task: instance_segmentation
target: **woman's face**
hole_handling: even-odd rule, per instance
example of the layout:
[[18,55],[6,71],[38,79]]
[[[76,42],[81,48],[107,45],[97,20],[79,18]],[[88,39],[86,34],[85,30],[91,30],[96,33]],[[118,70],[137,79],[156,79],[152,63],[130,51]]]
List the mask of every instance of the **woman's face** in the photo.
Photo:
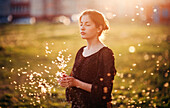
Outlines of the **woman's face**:
[[80,22],[80,29],[81,37],[84,39],[88,39],[86,40],[90,39],[97,38],[99,33],[99,29],[95,27],[97,26],[95,24],[88,15],[83,15]]

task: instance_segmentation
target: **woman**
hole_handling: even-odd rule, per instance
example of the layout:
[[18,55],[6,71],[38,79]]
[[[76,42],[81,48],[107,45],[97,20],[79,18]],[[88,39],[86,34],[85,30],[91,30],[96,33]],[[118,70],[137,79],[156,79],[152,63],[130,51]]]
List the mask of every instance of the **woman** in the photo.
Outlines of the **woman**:
[[81,15],[79,19],[81,36],[82,38],[87,40],[87,46],[83,46],[78,52],[76,56],[74,65],[70,76],[63,76],[60,80],[60,84],[62,87],[66,87],[66,97],[68,101],[72,102],[72,108],[107,108],[111,100],[111,94],[113,83],[114,77],[116,73],[116,70],[114,64],[114,56],[112,50],[105,46],[99,39],[100,36],[104,31],[109,29],[109,26],[107,25],[105,17],[99,12],[94,10],[85,10]]

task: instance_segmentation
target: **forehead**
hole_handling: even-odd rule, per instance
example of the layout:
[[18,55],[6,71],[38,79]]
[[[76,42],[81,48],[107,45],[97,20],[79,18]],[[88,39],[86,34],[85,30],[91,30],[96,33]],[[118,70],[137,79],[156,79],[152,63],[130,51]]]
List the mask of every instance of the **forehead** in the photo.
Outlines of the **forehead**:
[[81,22],[88,22],[93,23],[93,22],[89,16],[90,15],[83,15],[81,18]]

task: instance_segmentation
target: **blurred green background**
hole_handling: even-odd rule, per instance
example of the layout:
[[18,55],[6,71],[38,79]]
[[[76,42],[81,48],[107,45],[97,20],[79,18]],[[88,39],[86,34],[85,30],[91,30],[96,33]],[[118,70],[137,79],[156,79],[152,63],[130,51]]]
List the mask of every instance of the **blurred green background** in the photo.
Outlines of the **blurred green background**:
[[[54,85],[50,92],[42,93],[39,97],[38,102],[34,95],[29,95],[29,93],[35,94],[42,91],[39,88],[35,93],[35,89],[30,89],[25,92],[19,89],[19,85],[30,86],[26,82],[26,75],[21,73],[26,71],[28,75],[32,72],[40,72],[45,70],[46,66],[52,68],[49,73],[42,77],[50,82],[51,77],[48,75],[55,75],[51,78],[54,78],[58,70],[57,66],[50,62],[58,57],[58,52],[65,49],[69,49],[62,54],[66,57],[70,54],[72,55],[70,61],[65,69],[66,73],[69,74],[73,65],[75,56],[77,52],[82,46],[86,45],[86,41],[81,39],[79,32],[79,28],[77,23],[73,23],[67,26],[62,24],[42,23],[38,23],[33,25],[16,25],[12,24],[0,25],[0,107],[4,108],[9,107],[20,107],[18,108],[28,107],[67,108],[71,105],[65,101],[65,89],[57,85],[55,81],[50,84]],[[108,47],[112,49],[115,55],[115,62],[117,73],[115,77],[113,90],[112,93],[112,102],[114,108],[134,108],[168,108],[170,105],[169,87],[170,81],[169,71],[170,71],[170,33],[170,26],[167,25],[155,24],[148,26],[144,23],[134,22],[110,21],[110,31],[107,32],[103,41]],[[51,54],[46,54],[45,51],[47,45],[49,50],[53,50]],[[132,49],[129,51],[130,46]],[[136,50],[130,53],[134,49]]]

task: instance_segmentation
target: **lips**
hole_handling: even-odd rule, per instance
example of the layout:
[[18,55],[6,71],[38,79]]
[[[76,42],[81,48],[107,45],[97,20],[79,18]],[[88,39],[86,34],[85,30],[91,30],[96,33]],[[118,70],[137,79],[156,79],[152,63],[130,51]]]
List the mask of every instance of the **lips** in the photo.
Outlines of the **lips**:
[[86,33],[85,32],[81,32],[81,35],[85,35]]

